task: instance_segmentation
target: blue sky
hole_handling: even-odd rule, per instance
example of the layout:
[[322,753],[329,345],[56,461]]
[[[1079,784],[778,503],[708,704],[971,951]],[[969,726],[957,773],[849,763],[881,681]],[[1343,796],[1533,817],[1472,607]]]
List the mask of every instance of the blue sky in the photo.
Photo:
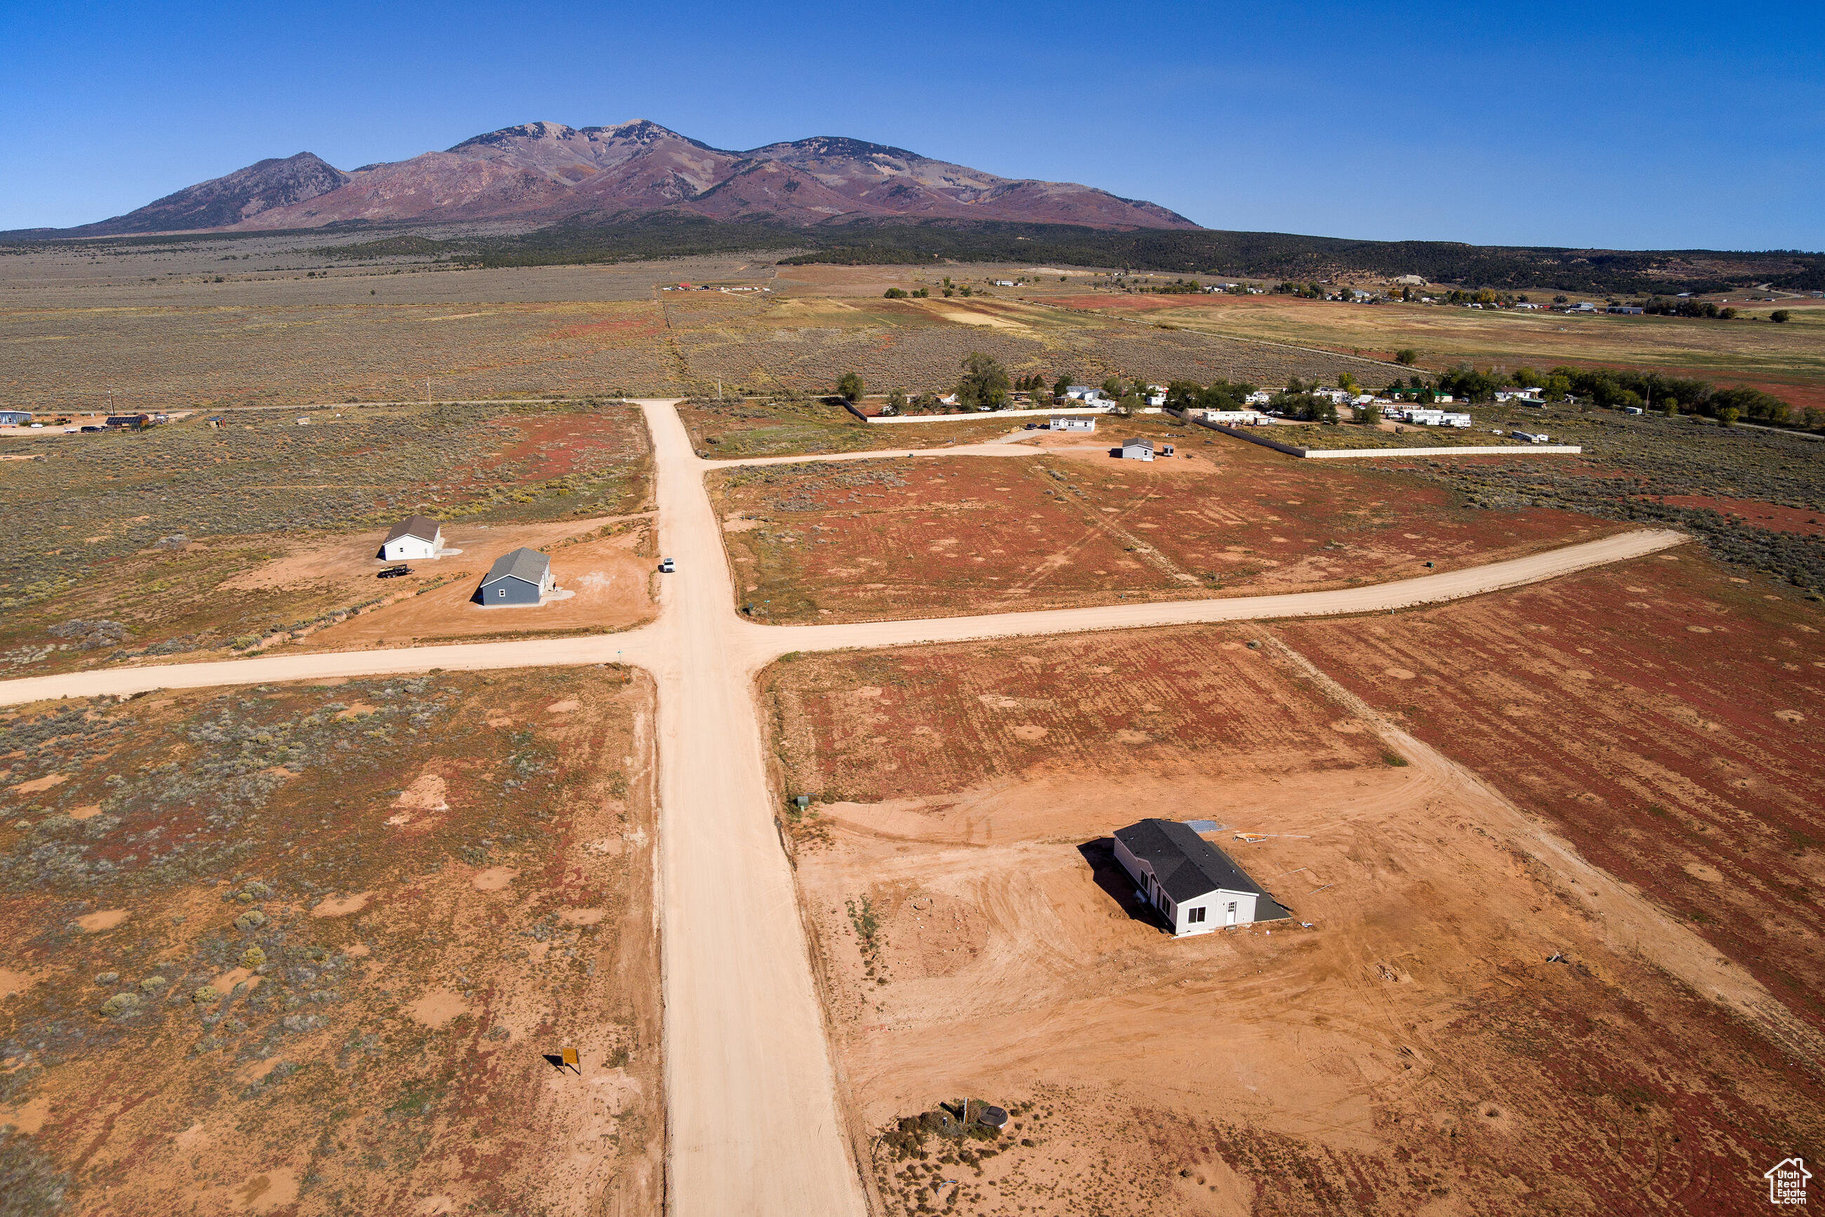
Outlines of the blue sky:
[[1825,3],[1795,3],[1267,4],[777,3],[772,5],[477,3],[416,4],[0,3],[0,229],[91,222],[264,157],[311,150],[343,169],[449,146],[479,132],[538,118],[585,126],[645,117],[722,148],[819,134],[853,135],[1010,176],[1074,180],[1164,204],[1208,226],[1366,237],[1626,247],[1825,248]]

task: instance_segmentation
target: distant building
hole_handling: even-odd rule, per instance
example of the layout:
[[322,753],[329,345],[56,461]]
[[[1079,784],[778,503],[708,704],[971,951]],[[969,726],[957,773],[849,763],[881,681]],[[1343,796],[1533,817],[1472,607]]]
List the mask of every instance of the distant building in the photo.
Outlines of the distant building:
[[381,557],[390,562],[435,559],[441,555],[445,547],[439,522],[420,515],[412,515],[395,525],[383,542]]
[[1049,419],[1049,430],[1060,432],[1078,431],[1076,432],[1092,432],[1096,431],[1097,421],[1095,417],[1079,416],[1060,416]]
[[1401,285],[1410,286],[1422,286],[1426,285],[1427,281],[1424,277],[1413,274],[1408,274],[1397,277],[1394,282]]
[[1290,914],[1218,848],[1203,839],[1186,824],[1157,818],[1145,819],[1113,833],[1115,857],[1138,886],[1138,894],[1164,919],[1174,936],[1188,936],[1255,922],[1289,918]]
[[1100,397],[1100,391],[1093,386],[1081,385],[1068,385],[1064,393],[1067,399],[1086,401],[1094,400]]
[[1645,311],[1643,306],[1623,305],[1610,305],[1606,310],[1608,314],[1629,315],[1644,315]]
[[1226,425],[1257,426],[1266,423],[1266,417],[1258,411],[1245,409],[1239,410],[1227,410],[1205,409],[1199,414],[1205,421],[1217,424]]
[[151,422],[149,415],[143,413],[127,415],[111,415],[106,418],[105,426],[112,429],[136,429],[148,426]]
[[31,423],[33,416],[31,412],[14,410],[0,410],[0,425],[23,426]]
[[1001,287],[1011,287],[1016,286],[1015,280],[997,279],[992,281],[994,286]]
[[479,602],[488,605],[538,605],[544,595],[556,590],[548,555],[523,547],[504,555],[495,562],[479,585],[477,596]]
[[1245,400],[1245,405],[1264,405],[1269,403],[1274,394],[1268,390],[1256,390],[1246,395]]
[[1150,461],[1155,459],[1154,442],[1149,438],[1137,437],[1125,441],[1122,445],[1120,453],[1122,459]]

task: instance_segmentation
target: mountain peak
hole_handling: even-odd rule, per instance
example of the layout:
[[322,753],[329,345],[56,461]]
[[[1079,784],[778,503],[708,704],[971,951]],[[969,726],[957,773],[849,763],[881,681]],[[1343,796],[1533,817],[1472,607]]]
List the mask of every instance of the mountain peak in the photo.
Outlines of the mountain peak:
[[579,128],[548,121],[528,122],[477,135],[443,151],[342,172],[309,153],[261,162],[171,195],[139,210],[73,232],[83,235],[234,229],[310,228],[333,223],[461,222],[505,219],[536,225],[587,216],[670,211],[724,219],[739,217],[805,225],[876,219],[991,221],[1065,224],[1102,228],[1196,228],[1190,221],[1162,208],[1081,185],[1011,179],[926,157],[902,148],[842,136],[820,135],[739,152],[717,149],[642,118],[610,125]]
[[499,146],[526,140],[554,140],[566,138],[577,133],[574,129],[563,124],[541,121],[536,121],[504,128],[472,137],[448,149],[452,153],[472,148]]

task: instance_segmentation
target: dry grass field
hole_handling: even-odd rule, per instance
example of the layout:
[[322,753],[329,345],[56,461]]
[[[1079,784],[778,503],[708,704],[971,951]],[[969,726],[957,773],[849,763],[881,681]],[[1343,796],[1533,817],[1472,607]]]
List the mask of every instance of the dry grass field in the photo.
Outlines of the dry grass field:
[[[1531,831],[1427,761],[1392,753],[1369,724],[1307,682],[1257,629],[1174,630],[788,659],[763,673],[780,789],[814,793],[811,811],[784,815],[830,1006],[832,1033],[883,1213],[1070,1214],[1742,1213],[1753,1207],[1766,1165],[1821,1142],[1824,1085],[1759,1034],[1607,938],[1576,890],[1539,859]],[[1154,926],[1109,854],[1110,830],[1145,815],[1216,820],[1216,840],[1294,912],[1292,921],[1175,941]],[[1009,1107],[1014,1119],[1000,1138],[960,1141],[932,1131],[938,1106],[968,1097]],[[1691,936],[1685,966],[1707,951]]]
[[993,418],[935,422],[928,425],[871,425],[860,420],[843,407],[818,398],[779,398],[771,399],[692,399],[679,407],[698,455],[712,460],[943,446],[981,441],[1006,435],[1026,420]]
[[[651,604],[644,574],[650,500],[650,451],[644,424],[631,406],[434,406],[315,412],[304,427],[287,411],[235,413],[218,429],[201,416],[142,432],[44,437],[14,445],[39,458],[0,466],[0,493],[16,550],[0,582],[0,662],[21,675],[90,663],[263,647],[330,628],[357,613],[375,612],[374,621],[416,615],[418,624],[399,623],[394,639],[635,623]],[[574,544],[554,553],[555,572],[582,594],[571,604],[546,606],[522,624],[476,609],[465,614],[463,600],[492,559],[518,545]],[[417,564],[410,578],[377,583],[379,542],[393,521],[414,510],[442,519],[459,555]]]
[[[106,1215],[654,1211],[664,1188],[649,681],[623,669],[359,681],[23,707],[0,716],[0,1127],[5,1212]],[[569,1047],[579,1050],[581,1075],[546,1062]]]
[[[879,297],[904,271],[831,274],[840,268],[775,268],[770,260],[702,259],[614,266],[471,270],[408,264],[347,265],[273,238],[254,243],[204,241],[172,247],[104,247],[87,257],[62,249],[0,258],[0,406],[54,411],[130,406],[138,410],[424,398],[467,398],[714,393],[717,386],[760,393],[826,390],[841,371],[855,369],[879,389],[948,390],[965,355],[978,348],[998,355],[1016,372],[1210,379],[1220,376],[1281,384],[1289,374],[1328,380],[1347,368],[1368,382],[1392,374],[1378,365],[1337,355],[1148,325],[1009,299],[887,301]],[[766,286],[768,292],[660,291],[664,285],[707,281]]]
[[[1289,343],[1388,360],[1402,347],[1417,350],[1422,368],[1441,369],[1468,362],[1480,367],[1610,366],[1636,368],[1764,389],[1796,405],[1825,407],[1825,307],[1814,301],[1788,301],[1745,308],[1746,319],[1731,321],[1644,316],[1576,316],[1401,304],[1362,306],[1284,296],[1180,296],[1085,293],[1062,295],[1046,292],[1035,299],[1096,314],[1178,326],[1191,333]],[[1786,307],[1795,318],[1785,325],[1768,323],[1764,317],[1776,307]]]
[[[1614,526],[1561,510],[1474,510],[1449,491],[1408,475],[1373,469],[1342,469],[1301,461],[1200,428],[1154,419],[1108,422],[1093,436],[1032,435],[1041,452],[1033,457],[892,458],[844,464],[758,467],[711,475],[737,577],[736,595],[752,619],[773,622],[872,619],[1259,592],[1335,587],[1494,560],[1598,535]],[[1149,434],[1179,446],[1178,455],[1148,464],[1111,459],[1108,448],[1130,434]]]

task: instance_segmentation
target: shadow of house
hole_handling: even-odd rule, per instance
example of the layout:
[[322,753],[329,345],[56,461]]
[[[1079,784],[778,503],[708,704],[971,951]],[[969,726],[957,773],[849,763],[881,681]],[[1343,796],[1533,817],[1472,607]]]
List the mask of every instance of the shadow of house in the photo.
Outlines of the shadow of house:
[[1167,935],[1172,932],[1161,914],[1140,896],[1133,878],[1115,857],[1113,838],[1106,836],[1079,844],[1078,851],[1090,868],[1093,880],[1131,920],[1144,923]]

